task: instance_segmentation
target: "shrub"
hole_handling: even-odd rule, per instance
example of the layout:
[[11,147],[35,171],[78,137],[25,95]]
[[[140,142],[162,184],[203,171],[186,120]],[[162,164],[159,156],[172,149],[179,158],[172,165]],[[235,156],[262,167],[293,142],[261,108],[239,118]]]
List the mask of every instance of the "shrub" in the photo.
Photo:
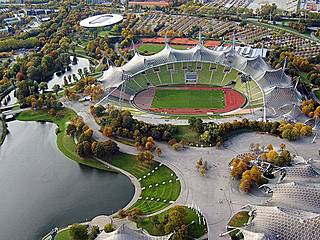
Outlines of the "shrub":
[[70,228],[70,235],[72,239],[73,240],[87,240],[89,236],[88,235],[88,227],[87,225],[73,224]]
[[106,224],[104,227],[104,231],[107,233],[111,233],[110,232],[114,231],[113,226],[113,225],[109,223],[110,224]]

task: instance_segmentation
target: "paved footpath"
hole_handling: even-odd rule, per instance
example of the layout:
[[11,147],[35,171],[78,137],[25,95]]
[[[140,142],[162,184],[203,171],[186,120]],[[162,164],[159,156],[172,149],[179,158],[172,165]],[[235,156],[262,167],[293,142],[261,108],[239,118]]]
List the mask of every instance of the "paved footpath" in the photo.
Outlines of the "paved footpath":
[[[181,195],[177,200],[177,204],[191,204],[198,206],[206,218],[208,226],[208,237],[210,240],[223,239],[228,239],[228,237],[219,237],[220,234],[226,231],[226,225],[231,217],[245,205],[250,203],[255,204],[263,203],[266,199],[259,194],[244,194],[238,191],[238,183],[231,179],[228,166],[229,161],[237,154],[247,152],[251,143],[259,143],[265,145],[271,143],[275,146],[279,146],[283,141],[292,153],[299,155],[307,159],[319,159],[318,150],[320,147],[320,139],[313,143],[311,137],[305,138],[295,142],[289,142],[273,136],[253,133],[245,133],[232,138],[226,142],[224,147],[220,149],[212,148],[188,148],[179,152],[172,150],[166,143],[156,143],[162,149],[163,155],[156,160],[171,168],[177,175],[181,181],[182,189]],[[89,112],[78,104],[66,105],[72,108],[83,117],[85,122],[94,130],[94,137],[100,140],[107,139],[98,130],[100,128]],[[201,157],[208,162],[209,169],[206,176],[200,176],[195,167],[197,161]],[[136,154],[136,148],[119,143],[120,151],[132,154]]]

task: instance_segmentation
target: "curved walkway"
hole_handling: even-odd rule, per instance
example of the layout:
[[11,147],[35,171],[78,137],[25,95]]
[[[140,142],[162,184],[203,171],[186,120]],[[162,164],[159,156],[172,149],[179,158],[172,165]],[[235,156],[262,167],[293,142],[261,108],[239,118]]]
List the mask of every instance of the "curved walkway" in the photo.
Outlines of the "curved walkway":
[[[244,194],[238,191],[238,183],[230,178],[228,163],[236,154],[247,152],[251,143],[259,143],[265,145],[271,143],[275,146],[279,146],[283,142],[286,144],[288,149],[294,154],[298,154],[306,159],[319,159],[318,150],[320,147],[320,140],[311,145],[312,137],[302,139],[295,142],[289,142],[273,136],[253,133],[245,133],[232,138],[224,144],[224,148],[220,149],[212,148],[189,148],[179,152],[172,150],[166,143],[156,143],[163,151],[162,157],[155,159],[166,165],[172,169],[182,181],[182,188],[180,197],[177,200],[176,204],[187,204],[195,206],[200,209],[207,221],[208,227],[208,237],[210,240],[221,239],[228,239],[228,237],[219,237],[220,234],[226,231],[226,225],[231,217],[240,210],[243,205],[250,204],[256,204],[264,202],[265,198],[257,194]],[[67,106],[73,108],[77,113],[83,117],[85,122],[94,130],[94,136],[101,140],[107,138],[98,131],[100,127],[98,125],[90,114],[80,104],[77,103],[73,104],[67,104]],[[209,169],[206,176],[200,176],[195,166],[200,157],[207,161]],[[120,151],[135,155],[136,151],[133,147],[119,143]]]

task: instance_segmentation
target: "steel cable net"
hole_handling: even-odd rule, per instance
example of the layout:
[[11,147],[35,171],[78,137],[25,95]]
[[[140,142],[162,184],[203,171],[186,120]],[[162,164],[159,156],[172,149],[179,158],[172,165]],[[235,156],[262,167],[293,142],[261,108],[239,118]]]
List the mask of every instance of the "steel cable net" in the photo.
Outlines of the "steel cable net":
[[[252,221],[244,229],[251,232],[266,234],[265,235],[278,240],[295,240],[299,239],[308,240],[314,240],[319,238],[320,232],[320,215],[310,212],[303,211],[295,209],[291,209],[278,207],[262,206],[251,206],[252,208],[251,213],[253,217]],[[251,238],[245,238],[248,240]]]

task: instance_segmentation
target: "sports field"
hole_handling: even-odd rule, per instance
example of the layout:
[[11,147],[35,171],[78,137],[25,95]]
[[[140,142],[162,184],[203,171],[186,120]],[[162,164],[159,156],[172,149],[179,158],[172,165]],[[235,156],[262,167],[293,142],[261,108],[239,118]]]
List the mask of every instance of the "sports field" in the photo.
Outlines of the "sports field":
[[173,108],[188,109],[192,108],[195,109],[199,108],[200,109],[225,109],[224,90],[199,90],[193,89],[195,90],[189,89],[157,89],[150,108],[164,108],[168,109]]

